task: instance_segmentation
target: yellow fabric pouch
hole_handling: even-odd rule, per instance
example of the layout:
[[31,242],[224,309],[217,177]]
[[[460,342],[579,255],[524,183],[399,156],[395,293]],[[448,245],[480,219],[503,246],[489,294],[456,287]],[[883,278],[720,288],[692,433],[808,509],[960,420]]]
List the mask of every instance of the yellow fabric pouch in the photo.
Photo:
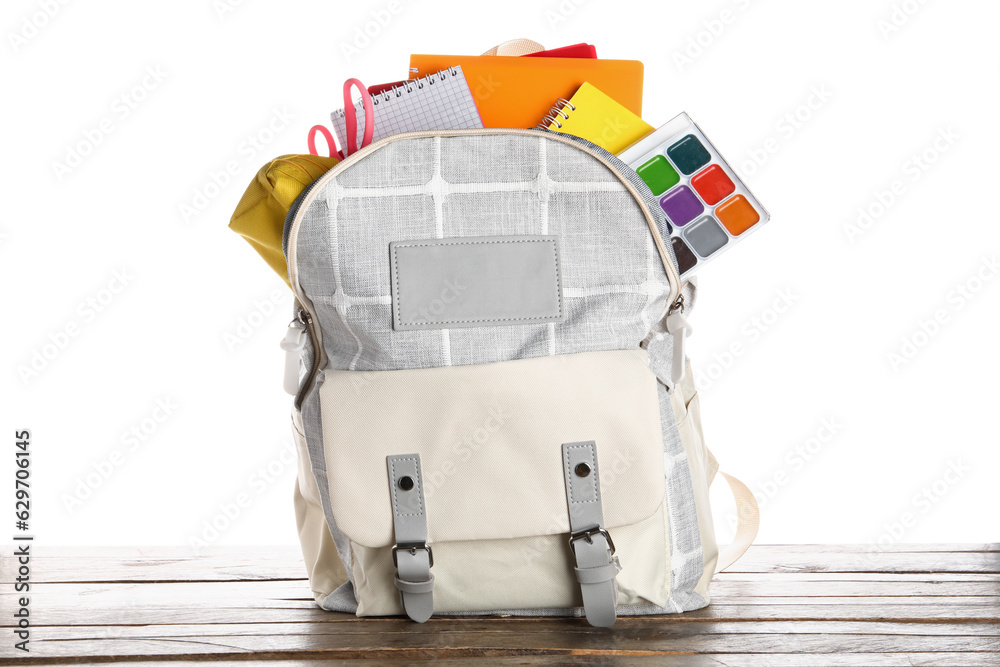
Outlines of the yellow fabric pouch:
[[269,265],[290,287],[286,259],[281,246],[285,219],[292,204],[305,188],[339,162],[339,158],[305,154],[280,156],[262,167],[244,193],[233,214],[229,225],[230,229],[244,237]]

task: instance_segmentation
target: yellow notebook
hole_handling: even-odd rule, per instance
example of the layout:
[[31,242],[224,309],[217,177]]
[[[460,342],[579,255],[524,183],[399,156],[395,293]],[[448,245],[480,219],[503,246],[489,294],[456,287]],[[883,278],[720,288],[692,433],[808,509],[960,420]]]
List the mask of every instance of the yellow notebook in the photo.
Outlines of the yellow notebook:
[[560,100],[564,104],[553,106],[542,125],[548,129],[578,136],[588,140],[614,154],[618,153],[654,130],[652,126],[644,122],[641,118],[588,82],[584,82],[568,102]]

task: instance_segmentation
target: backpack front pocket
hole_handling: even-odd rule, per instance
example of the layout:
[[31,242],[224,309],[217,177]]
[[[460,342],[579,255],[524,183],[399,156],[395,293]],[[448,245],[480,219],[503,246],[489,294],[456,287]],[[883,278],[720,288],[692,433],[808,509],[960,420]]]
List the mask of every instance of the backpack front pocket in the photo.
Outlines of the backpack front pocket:
[[562,455],[564,443],[595,442],[605,525],[616,545],[622,568],[617,578],[619,604],[667,603],[667,575],[663,446],[657,382],[643,349],[562,355],[481,365],[375,372],[325,370],[320,395],[332,510],[339,528],[352,542],[352,572],[360,615],[399,614],[402,608],[393,581],[393,512],[386,457],[419,454],[429,544],[433,547],[435,612],[578,607],[581,603],[568,538],[570,527]]

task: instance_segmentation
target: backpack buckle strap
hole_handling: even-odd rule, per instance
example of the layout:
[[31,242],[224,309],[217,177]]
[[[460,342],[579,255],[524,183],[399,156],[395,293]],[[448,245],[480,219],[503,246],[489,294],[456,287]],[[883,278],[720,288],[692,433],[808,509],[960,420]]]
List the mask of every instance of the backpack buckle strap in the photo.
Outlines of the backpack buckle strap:
[[598,526],[598,527],[572,534],[569,540],[569,543],[571,547],[573,546],[575,541],[581,539],[585,539],[588,543],[592,543],[594,535],[602,535],[606,540],[613,556],[616,552],[616,548],[607,530]]
[[590,624],[597,627],[611,627],[616,621],[617,588],[615,578],[621,568],[610,533],[605,529],[600,491],[596,445],[594,441],[562,444],[563,460],[571,535],[568,541],[576,561],[574,570],[581,589],[586,617]]
[[429,580],[416,582],[408,581],[401,579],[398,572],[394,576],[394,583],[396,588],[400,590],[402,594],[411,593],[409,594],[432,593],[434,585],[434,577],[432,573]]
[[433,597],[434,577],[430,570],[433,565],[433,553],[427,542],[427,521],[419,454],[386,456],[394,523],[395,544],[392,548],[393,562],[396,568],[394,583],[400,594],[403,608],[408,617],[417,622],[425,622],[433,613]]
[[611,562],[603,565],[585,568],[574,568],[579,583],[584,584],[596,584],[608,581],[613,580],[621,569],[621,566],[616,556]]
[[424,543],[420,543],[418,544],[397,544],[392,547],[392,553],[393,563],[398,569],[398,552],[401,550],[408,551],[411,556],[416,556],[416,550],[426,550],[428,555],[429,565],[431,568],[434,564],[433,552],[430,546]]

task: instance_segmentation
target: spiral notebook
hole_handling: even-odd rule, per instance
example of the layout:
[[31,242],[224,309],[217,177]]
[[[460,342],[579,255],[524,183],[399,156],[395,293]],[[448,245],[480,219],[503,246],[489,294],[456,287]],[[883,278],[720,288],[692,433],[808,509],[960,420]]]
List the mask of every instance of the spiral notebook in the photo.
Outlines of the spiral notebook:
[[538,127],[583,137],[615,155],[654,130],[638,116],[588,82],[584,82],[570,100],[559,99]]
[[[416,79],[406,81],[397,86],[373,96],[374,122],[373,141],[395,134],[412,131],[483,128],[479,112],[461,68],[456,66]],[[346,119],[344,109],[340,109],[330,114],[339,144],[346,147]],[[358,121],[358,140],[359,144],[364,131],[364,115],[362,101],[355,103]]]

